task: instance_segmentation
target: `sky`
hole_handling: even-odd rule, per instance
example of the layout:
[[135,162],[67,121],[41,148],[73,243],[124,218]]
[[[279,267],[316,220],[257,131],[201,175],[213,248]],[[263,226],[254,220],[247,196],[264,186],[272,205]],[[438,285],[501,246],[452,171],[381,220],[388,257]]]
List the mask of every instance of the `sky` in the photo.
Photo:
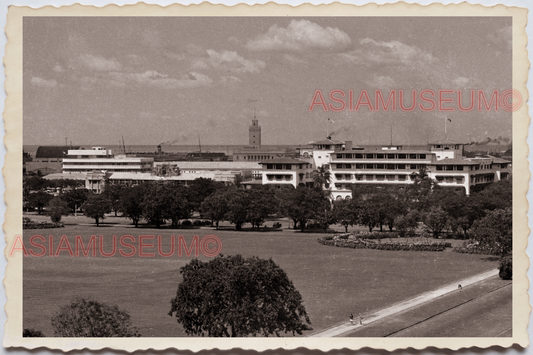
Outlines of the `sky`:
[[[197,144],[199,136],[203,145],[248,144],[248,128],[255,114],[262,128],[262,143],[266,145],[302,144],[323,139],[328,133],[336,140],[352,140],[356,145],[387,144],[391,141],[395,144],[421,144],[442,139],[446,137],[459,142],[483,141],[488,137],[511,137],[511,114],[503,110],[440,112],[436,109],[407,112],[400,109],[372,111],[363,104],[356,112],[349,109],[325,112],[322,105],[313,105],[317,89],[323,94],[326,107],[340,107],[328,97],[332,90],[354,91],[354,106],[362,90],[368,92],[373,107],[376,90],[381,91],[386,99],[391,91],[405,90],[405,106],[410,106],[410,91],[437,90],[484,90],[489,100],[493,90],[511,89],[511,20],[507,18],[458,17],[454,18],[315,17],[301,18],[256,17],[250,18],[137,18],[26,17],[24,21],[23,46],[23,93],[24,145],[61,145],[66,139],[74,145],[117,144],[124,137],[126,145]],[[463,94],[465,107],[470,101],[469,94]]]

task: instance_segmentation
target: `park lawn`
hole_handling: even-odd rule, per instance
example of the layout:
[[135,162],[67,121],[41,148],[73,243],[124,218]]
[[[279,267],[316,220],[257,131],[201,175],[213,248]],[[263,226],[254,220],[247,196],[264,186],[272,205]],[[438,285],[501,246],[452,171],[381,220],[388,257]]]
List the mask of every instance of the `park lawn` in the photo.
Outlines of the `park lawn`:
[[[75,235],[81,235],[86,242],[91,235],[103,235],[105,240],[105,252],[111,251],[111,236],[131,235],[137,239],[139,235],[162,235],[166,241],[163,250],[170,251],[169,235],[183,235],[189,244],[194,235],[216,234],[223,242],[222,255],[238,254],[272,259],[283,268],[301,294],[315,332],[348,320],[350,313],[363,315],[439,287],[497,267],[497,259],[489,256],[461,254],[452,252],[412,252],[341,248],[321,245],[315,240],[321,235],[296,232],[291,230],[267,232],[240,232],[224,230],[216,231],[212,229],[178,230],[147,228],[134,228],[125,222],[98,227],[84,223],[80,225],[67,222],[65,228],[34,230],[25,230],[24,237],[26,246],[32,235],[54,236],[56,247],[61,235],[68,236],[70,243],[75,246]],[[23,328],[32,328],[43,331],[47,336],[54,336],[50,318],[62,305],[66,305],[76,296],[94,299],[116,305],[130,313],[133,325],[138,327],[142,336],[186,336],[181,326],[167,314],[180,281],[179,269],[193,257],[123,257],[118,254],[113,257],[70,257],[64,252],[58,257],[28,257],[24,259],[23,274]],[[210,258],[199,256],[206,261]]]

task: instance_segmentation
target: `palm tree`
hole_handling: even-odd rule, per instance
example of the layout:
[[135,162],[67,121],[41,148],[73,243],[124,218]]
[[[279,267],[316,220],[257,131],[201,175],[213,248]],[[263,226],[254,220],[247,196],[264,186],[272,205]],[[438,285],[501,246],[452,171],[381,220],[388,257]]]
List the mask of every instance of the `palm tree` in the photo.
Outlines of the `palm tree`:
[[[323,164],[322,166],[318,167],[318,169],[313,171],[312,174],[314,182],[314,188],[319,191],[321,191],[326,198],[329,198],[331,194],[330,186],[331,180],[331,175],[328,164]],[[327,209],[325,205],[324,212],[324,229],[327,233]]]
[[427,168],[425,165],[421,165],[419,168],[418,172],[414,172],[410,175],[412,180],[414,180],[414,184],[417,185],[429,177],[427,173]]
[[330,193],[329,186],[331,182],[331,174],[329,169],[329,165],[325,164],[319,167],[318,168],[318,169],[313,171],[312,173],[314,184],[315,189],[320,190],[324,190],[328,191],[325,193],[329,194]]

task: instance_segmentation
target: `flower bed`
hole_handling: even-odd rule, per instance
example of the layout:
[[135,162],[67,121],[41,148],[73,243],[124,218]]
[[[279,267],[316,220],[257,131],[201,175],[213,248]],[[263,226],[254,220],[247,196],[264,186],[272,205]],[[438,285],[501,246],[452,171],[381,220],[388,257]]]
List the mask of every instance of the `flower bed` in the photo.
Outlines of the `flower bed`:
[[361,236],[365,236],[365,234],[352,234],[346,233],[333,236],[326,236],[318,238],[318,242],[325,245],[358,249],[396,250],[409,251],[442,251],[451,246],[450,242],[390,242],[385,242],[377,241],[374,239],[361,238]]
[[461,246],[458,246],[453,249],[454,252],[460,253],[475,254],[498,255],[500,254],[500,250],[498,248],[480,244],[478,241],[469,240],[464,242]]
[[49,222],[43,221],[39,222],[33,221],[31,219],[24,217],[23,220],[23,229],[40,229],[59,228],[64,227],[64,224],[60,222]]

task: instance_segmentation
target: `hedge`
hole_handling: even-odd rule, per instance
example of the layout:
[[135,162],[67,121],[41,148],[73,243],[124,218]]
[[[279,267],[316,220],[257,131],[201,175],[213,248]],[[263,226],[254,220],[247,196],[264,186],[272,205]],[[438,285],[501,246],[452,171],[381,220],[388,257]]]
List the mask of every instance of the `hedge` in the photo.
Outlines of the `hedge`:
[[331,246],[359,249],[393,250],[408,251],[442,251],[451,246],[451,242],[434,242],[430,243],[420,242],[403,243],[397,242],[396,243],[390,242],[377,242],[371,239],[363,239],[358,236],[360,235],[344,233],[346,234],[342,234],[333,236],[325,236],[317,239],[320,244]]
[[454,247],[453,251],[458,253],[475,254],[498,255],[500,254],[500,250],[498,248],[480,244],[479,242],[470,240],[465,242],[460,246]]

